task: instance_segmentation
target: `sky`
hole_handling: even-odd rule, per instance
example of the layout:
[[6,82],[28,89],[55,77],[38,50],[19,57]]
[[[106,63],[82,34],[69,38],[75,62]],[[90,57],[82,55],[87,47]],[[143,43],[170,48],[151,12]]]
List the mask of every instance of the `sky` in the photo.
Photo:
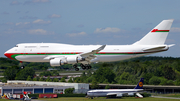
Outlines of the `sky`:
[[171,47],[168,51],[154,54],[152,56],[174,57],[180,57],[180,39],[180,0],[1,0],[0,5],[0,57],[5,57],[4,52],[13,47],[19,43],[61,43],[79,45],[95,45],[99,44],[114,45],[123,45],[132,44],[140,39],[163,20],[170,19],[174,19],[170,32],[165,43],[169,45],[170,44],[175,44],[175,46]]

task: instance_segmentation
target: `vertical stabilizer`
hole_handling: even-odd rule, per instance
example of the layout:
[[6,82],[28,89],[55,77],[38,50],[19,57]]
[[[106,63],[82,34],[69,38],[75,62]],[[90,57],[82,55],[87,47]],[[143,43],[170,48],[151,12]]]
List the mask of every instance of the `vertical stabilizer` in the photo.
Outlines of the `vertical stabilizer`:
[[134,45],[164,45],[165,42],[168,34],[170,30],[173,20],[174,19],[169,19],[171,20],[164,20],[160,23],[146,35],[140,40],[133,44]]
[[141,78],[137,85],[134,89],[143,89],[144,78]]

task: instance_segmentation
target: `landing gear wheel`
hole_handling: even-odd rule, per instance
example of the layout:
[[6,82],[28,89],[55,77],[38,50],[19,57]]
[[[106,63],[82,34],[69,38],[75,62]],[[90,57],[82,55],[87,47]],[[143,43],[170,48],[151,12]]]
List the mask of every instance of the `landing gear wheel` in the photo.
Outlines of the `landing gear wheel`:
[[25,67],[26,66],[21,66],[21,69],[24,69]]
[[75,68],[77,68],[77,64],[76,64],[72,66]]
[[74,64],[73,66],[77,72],[78,70],[79,72],[79,68],[77,68],[77,64]]
[[93,67],[90,65],[89,64],[88,69],[91,69]]
[[79,71],[79,68],[75,68],[76,71]]
[[21,69],[24,69],[26,67],[24,66],[22,61],[20,61],[21,67]]
[[82,64],[80,64],[81,68],[84,70],[87,68]]
[[92,67],[88,64],[85,65],[85,66],[87,70],[91,68]]

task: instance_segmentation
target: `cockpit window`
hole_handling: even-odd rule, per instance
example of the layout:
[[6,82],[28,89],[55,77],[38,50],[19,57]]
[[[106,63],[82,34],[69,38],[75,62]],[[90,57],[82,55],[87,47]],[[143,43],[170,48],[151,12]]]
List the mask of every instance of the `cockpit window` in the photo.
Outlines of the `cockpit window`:
[[17,47],[18,47],[18,45],[14,46]]

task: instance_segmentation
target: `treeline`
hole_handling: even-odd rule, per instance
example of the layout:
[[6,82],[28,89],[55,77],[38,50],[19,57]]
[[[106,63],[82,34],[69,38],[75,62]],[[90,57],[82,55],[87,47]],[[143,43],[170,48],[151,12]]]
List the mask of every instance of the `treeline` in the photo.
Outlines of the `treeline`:
[[91,72],[86,73],[88,74],[82,73],[84,74],[80,77],[74,78],[74,82],[82,83],[81,82],[87,83],[91,82],[93,84],[103,83],[120,84],[137,84],[137,83],[141,77],[145,78],[144,80],[144,84],[153,85],[180,85],[180,58],[164,57],[142,57],[138,58],[132,59],[129,60],[111,63],[101,63],[97,64],[99,68],[93,75]]
[[[81,76],[81,77],[72,78],[67,82],[87,83],[91,83],[95,86],[91,88],[96,88],[98,83],[115,84],[137,84],[137,83],[141,77],[145,77],[144,82],[145,84],[154,85],[180,85],[180,58],[166,57],[155,57],[149,56],[151,57],[141,57],[118,62],[107,63],[103,63],[91,64],[93,68],[87,71],[87,69]],[[35,70],[45,70],[50,67],[49,63],[25,63],[25,69],[21,70],[22,69],[14,70],[12,69],[20,67],[19,62],[15,61],[5,58],[0,58],[0,68],[3,69],[10,71],[14,71],[13,74],[14,74],[13,78],[8,79],[5,75],[4,79],[5,78],[8,80],[14,79],[18,80],[18,79],[22,80],[27,80],[28,76],[29,76],[28,72],[26,72],[26,68],[29,69],[28,71],[32,70],[32,74],[29,78],[33,80],[35,80],[35,79],[32,75],[34,75]],[[40,80],[41,76],[51,76],[58,75],[58,74],[57,70],[53,72],[45,72],[41,73],[39,79],[36,80]],[[65,65],[62,67],[53,67],[58,70],[62,70],[62,68],[66,68],[73,69],[71,65]],[[91,71],[95,68],[98,69],[95,71]],[[5,71],[3,75],[7,74]],[[26,74],[27,75],[24,75],[24,71]],[[49,81],[49,80],[43,80],[45,81]],[[55,80],[51,80],[50,81],[54,81]],[[56,79],[55,82],[57,82]]]

